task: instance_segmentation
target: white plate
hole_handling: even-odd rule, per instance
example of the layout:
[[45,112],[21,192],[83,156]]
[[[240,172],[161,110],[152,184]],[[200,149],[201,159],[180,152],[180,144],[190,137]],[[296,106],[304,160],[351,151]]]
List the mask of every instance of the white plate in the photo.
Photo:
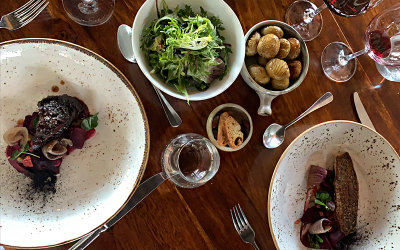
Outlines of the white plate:
[[306,191],[306,180],[308,168],[312,164],[332,169],[334,160],[337,154],[341,152],[349,152],[352,157],[359,184],[359,198],[357,232],[360,238],[352,247],[352,249],[398,249],[400,243],[400,187],[398,182],[400,174],[400,158],[389,142],[376,132],[358,123],[347,121],[331,121],[314,126],[297,137],[283,153],[275,169],[269,189],[268,218],[275,245],[278,249],[306,249],[300,241],[300,224],[294,225],[295,221],[302,217]]
[[[37,102],[49,95],[68,94],[79,98],[87,104],[91,113],[99,112],[99,124],[96,135],[86,142],[82,150],[76,150],[63,161],[57,182],[55,194],[33,192],[29,187],[31,180],[15,170],[8,162],[5,153],[6,143],[0,139],[0,245],[20,247],[42,247],[58,245],[77,239],[105,223],[122,207],[138,185],[145,169],[149,150],[149,131],[146,115],[138,95],[120,71],[100,56],[82,47],[61,41],[46,39],[24,39],[0,43],[0,135],[15,125],[17,121],[37,110]],[[59,92],[53,94],[51,86],[59,86]]]
[[[233,84],[239,74],[245,58],[245,43],[243,30],[239,20],[234,12],[225,1],[221,0],[166,0],[168,7],[173,10],[177,6],[183,7],[188,4],[196,12],[200,12],[200,7],[203,7],[210,15],[214,15],[222,20],[225,30],[220,33],[226,38],[225,43],[230,44],[233,53],[229,54],[228,62],[229,72],[222,80],[218,80],[213,81],[208,89],[204,91],[199,91],[194,88],[188,89],[189,99],[191,101],[205,100],[216,96],[223,92]],[[151,69],[143,52],[140,48],[142,33],[143,29],[148,27],[153,20],[157,18],[156,4],[157,2],[160,10],[163,1],[147,0],[141,7],[135,17],[133,25],[133,31],[132,41],[134,53],[136,57],[138,65],[146,77],[158,88],[169,95],[183,100],[187,100],[185,96],[177,92],[176,88],[171,84],[166,84],[158,77],[150,73]]]

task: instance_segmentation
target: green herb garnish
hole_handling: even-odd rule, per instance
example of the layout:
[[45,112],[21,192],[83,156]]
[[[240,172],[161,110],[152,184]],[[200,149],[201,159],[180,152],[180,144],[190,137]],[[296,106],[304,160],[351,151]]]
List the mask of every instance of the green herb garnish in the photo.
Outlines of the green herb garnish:
[[218,34],[223,30],[222,21],[218,18],[214,16],[209,16],[207,12],[201,7],[200,13],[195,13],[190,6],[186,5],[182,8],[177,7],[173,10],[169,9],[165,1],[163,0],[159,18],[152,21],[152,23],[143,31],[141,41],[141,47],[152,69],[151,73],[157,74],[164,82],[174,85],[179,92],[188,98],[187,88],[194,87],[201,91],[209,88],[211,80],[210,81],[211,70],[222,63],[216,59],[220,58],[225,64],[224,72],[217,77],[220,79],[228,73],[228,54],[232,52],[229,46],[224,43],[225,38]]
[[37,124],[39,120],[39,116],[37,116],[33,121],[33,129],[36,130]]
[[94,128],[98,126],[98,113],[94,114],[94,115],[87,118],[83,120],[81,124],[81,128],[87,131]]
[[14,160],[16,159],[22,154],[30,155],[35,157],[40,158],[40,157],[34,154],[29,152],[29,143],[27,143],[21,151],[16,150],[15,149],[12,153],[11,159]]
[[309,242],[311,247],[317,249],[321,248],[319,244],[324,242],[322,238],[319,235],[315,234],[310,234],[309,232],[308,237],[308,242]]
[[326,210],[329,210],[329,207],[325,204],[328,202],[332,200],[332,198],[330,194],[328,192],[324,191],[318,191],[316,194],[316,198],[314,202],[319,205],[323,206]]

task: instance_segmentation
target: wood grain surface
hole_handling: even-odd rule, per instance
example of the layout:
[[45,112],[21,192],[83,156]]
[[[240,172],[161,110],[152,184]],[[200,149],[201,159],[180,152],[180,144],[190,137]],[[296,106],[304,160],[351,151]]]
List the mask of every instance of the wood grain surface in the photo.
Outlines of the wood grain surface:
[[[243,106],[251,115],[254,125],[254,132],[249,144],[240,151],[232,153],[221,152],[221,165],[218,173],[208,184],[195,189],[180,189],[167,181],[111,229],[103,233],[88,249],[253,249],[250,245],[243,243],[233,226],[229,210],[235,204],[240,203],[256,233],[256,239],[261,249],[275,249],[268,223],[267,198],[269,185],[274,168],[281,154],[294,138],[306,129],[322,122],[338,119],[358,121],[351,97],[354,91],[358,91],[376,129],[400,152],[400,84],[386,81],[379,74],[372,59],[365,55],[358,58],[357,71],[353,78],[345,83],[336,83],[328,80],[323,73],[320,64],[320,54],[327,44],[334,41],[342,41],[350,45],[354,51],[364,48],[364,33],[369,22],[375,15],[399,0],[385,0],[380,6],[361,16],[350,18],[338,17],[326,10],[322,13],[324,26],[320,36],[307,44],[310,54],[310,65],[307,77],[297,90],[274,99],[272,107],[273,116],[263,117],[257,115],[259,100],[255,92],[247,86],[240,75],[230,88],[220,95],[207,101],[191,102],[190,106],[184,101],[166,97],[181,116],[184,124],[177,128],[172,128],[168,122],[152,87],[136,65],[127,62],[119,52],[116,37],[117,29],[120,24],[132,24],[135,16],[144,0],[116,0],[116,7],[112,18],[104,25],[89,28],[78,25],[68,18],[63,8],[61,0],[52,0],[47,9],[28,25],[16,31],[0,30],[0,42],[21,38],[53,38],[76,43],[96,52],[118,67],[129,79],[142,100],[149,119],[151,139],[150,156],[144,178],[145,179],[161,171],[160,158],[161,152],[169,140],[182,133],[194,132],[206,136],[205,124],[209,113],[218,105],[230,102]],[[290,0],[275,1],[271,0],[226,0],[237,15],[246,33],[257,22],[268,19],[283,20],[286,8],[294,1]],[[328,90],[334,94],[334,101],[326,107],[311,114],[287,130],[285,144],[274,150],[265,149],[261,140],[265,128],[273,122],[283,124],[290,122]],[[1,0],[0,16],[10,12],[26,2],[26,0]],[[56,249],[66,249],[72,244],[67,244]],[[322,0],[316,0],[316,5],[322,4]]]

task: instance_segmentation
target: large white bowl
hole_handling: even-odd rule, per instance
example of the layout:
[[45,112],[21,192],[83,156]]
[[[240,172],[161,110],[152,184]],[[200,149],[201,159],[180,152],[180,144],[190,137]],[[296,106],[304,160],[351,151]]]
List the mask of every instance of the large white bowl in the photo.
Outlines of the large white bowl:
[[[182,7],[186,4],[192,7],[195,12],[199,12],[201,6],[211,15],[216,16],[222,20],[225,30],[220,33],[226,38],[225,42],[231,45],[232,53],[229,57],[228,63],[229,71],[227,75],[221,80],[215,80],[206,91],[199,91],[195,89],[189,89],[189,101],[205,100],[217,96],[231,86],[239,74],[245,57],[245,46],[244,35],[241,24],[232,9],[222,0],[214,0],[210,1],[206,0],[166,0],[170,9],[174,9],[178,5]],[[138,64],[141,70],[150,81],[158,88],[164,92],[174,97],[181,99],[186,100],[185,96],[177,92],[176,88],[171,84],[165,84],[158,76],[149,73],[152,69],[149,65],[147,60],[143,52],[140,47],[142,34],[143,29],[149,26],[152,21],[157,18],[156,4],[157,0],[147,0],[140,8],[135,18],[133,25],[133,33],[132,40],[134,53]],[[161,1],[158,0],[159,8],[161,8]]]
[[306,249],[299,240],[300,232],[300,224],[296,225],[293,223],[302,216],[305,200],[307,171],[311,164],[333,169],[333,163],[337,154],[343,152],[349,152],[352,157],[359,184],[359,198],[357,232],[359,239],[352,247],[352,249],[399,249],[400,243],[400,188],[398,184],[400,173],[400,158],[388,141],[376,132],[361,124],[348,121],[331,121],[314,126],[303,133],[294,140],[282,155],[276,167],[270,184],[268,210],[269,223],[274,242],[278,249]]

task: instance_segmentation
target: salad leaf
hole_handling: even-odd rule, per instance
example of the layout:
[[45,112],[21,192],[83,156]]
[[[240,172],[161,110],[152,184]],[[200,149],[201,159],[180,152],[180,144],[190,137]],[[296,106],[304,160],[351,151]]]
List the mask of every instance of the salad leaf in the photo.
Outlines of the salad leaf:
[[94,128],[98,126],[98,113],[94,114],[94,115],[87,118],[83,120],[81,124],[81,128],[87,131]]
[[317,199],[316,198],[314,202],[316,202],[314,203],[322,206],[327,210],[329,210],[328,206],[323,202]]
[[320,249],[320,245],[319,244],[324,242],[322,238],[319,235],[315,234],[308,234],[308,242],[309,242],[311,247],[316,249]]
[[33,129],[36,130],[37,124],[39,120],[39,116],[37,116],[33,121]]
[[[224,30],[221,20],[215,16],[211,16],[201,7],[199,13],[195,13],[189,5],[186,5],[182,8],[177,7],[173,10],[169,9],[165,1],[163,0],[159,18],[152,21],[149,27],[145,28],[142,34],[141,43],[141,48],[144,52],[149,64],[152,69],[151,73],[157,75],[166,83],[174,85],[178,92],[184,95],[188,98],[188,88],[194,87],[201,91],[206,90],[214,79],[222,79],[227,73],[229,69],[228,64],[228,55],[233,52],[230,47],[224,43],[225,38],[220,35],[220,31]],[[214,67],[219,66],[224,66],[220,74],[211,77]]]
[[40,157],[34,154],[29,152],[29,143],[28,143],[24,146],[25,147],[20,150],[22,151],[15,150],[12,152],[11,159],[13,160],[17,159],[20,155],[24,154],[33,156],[39,158],[40,158]]

